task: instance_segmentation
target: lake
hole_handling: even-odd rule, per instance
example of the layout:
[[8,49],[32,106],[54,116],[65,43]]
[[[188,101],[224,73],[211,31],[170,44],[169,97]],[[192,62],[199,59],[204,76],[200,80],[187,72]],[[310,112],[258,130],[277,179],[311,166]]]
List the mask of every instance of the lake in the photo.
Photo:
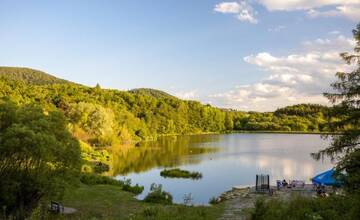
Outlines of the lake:
[[[319,172],[327,170],[333,166],[328,160],[322,161],[315,161],[309,154],[325,147],[330,141],[322,139],[320,135],[310,134],[282,134],[236,133],[234,134],[200,135],[194,135],[171,137],[165,137],[155,142],[146,142],[133,146],[123,147],[119,150],[114,150],[113,157],[112,173],[117,179],[130,178],[133,184],[138,183],[146,187],[144,191],[138,198],[142,199],[147,194],[152,183],[162,184],[164,189],[172,194],[175,202],[182,203],[185,194],[191,193],[194,204],[207,204],[210,198],[230,189],[234,186],[244,185],[255,185],[255,174],[269,174],[271,183],[275,185],[276,180],[290,180],[295,179],[310,182],[310,178]],[[203,176],[201,180],[163,178],[159,174],[165,168],[176,168],[201,172]]]

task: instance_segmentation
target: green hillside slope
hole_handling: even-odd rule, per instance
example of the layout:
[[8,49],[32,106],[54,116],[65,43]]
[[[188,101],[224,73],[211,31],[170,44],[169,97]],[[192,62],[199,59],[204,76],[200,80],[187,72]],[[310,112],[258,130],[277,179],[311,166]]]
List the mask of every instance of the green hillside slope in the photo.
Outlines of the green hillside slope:
[[7,79],[15,80],[19,80],[28,83],[40,85],[45,84],[68,83],[70,83],[69,81],[63,80],[41,71],[28,68],[10,67],[0,67],[0,77],[9,78]]

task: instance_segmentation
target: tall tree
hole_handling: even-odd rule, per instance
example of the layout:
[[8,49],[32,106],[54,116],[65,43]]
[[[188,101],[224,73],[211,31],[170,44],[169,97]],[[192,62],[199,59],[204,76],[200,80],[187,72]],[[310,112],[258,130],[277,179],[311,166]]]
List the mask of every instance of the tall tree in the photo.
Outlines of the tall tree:
[[4,207],[7,215],[11,215],[16,216],[16,219],[24,219],[39,203],[43,199],[54,199],[62,196],[67,183],[71,182],[77,175],[80,169],[80,148],[78,143],[67,130],[67,125],[65,117],[60,112],[46,112],[40,107],[31,105],[20,107],[11,102],[7,101],[5,102],[0,102],[0,177],[1,181],[0,188],[0,207]]
[[352,192],[360,192],[360,22],[353,31],[353,35],[356,43],[353,53],[342,53],[340,54],[344,61],[351,66],[352,71],[346,72],[340,72],[336,73],[337,81],[331,85],[335,91],[334,93],[328,93],[324,94],[335,106],[332,114],[340,116],[341,120],[329,123],[330,128],[334,131],[339,130],[343,130],[342,135],[332,135],[331,142],[329,147],[312,155],[317,159],[328,156],[338,161],[337,168],[338,171],[345,171],[345,184],[348,190]]

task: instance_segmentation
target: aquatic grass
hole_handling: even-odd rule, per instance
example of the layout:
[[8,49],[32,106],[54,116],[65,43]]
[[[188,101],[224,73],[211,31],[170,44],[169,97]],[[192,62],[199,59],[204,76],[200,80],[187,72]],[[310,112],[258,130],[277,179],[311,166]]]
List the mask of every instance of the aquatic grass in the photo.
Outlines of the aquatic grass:
[[199,172],[191,172],[186,170],[182,170],[178,168],[174,168],[176,169],[166,169],[160,172],[160,174],[161,176],[167,178],[165,177],[174,178],[187,178],[196,179],[200,179],[202,178],[202,174]]

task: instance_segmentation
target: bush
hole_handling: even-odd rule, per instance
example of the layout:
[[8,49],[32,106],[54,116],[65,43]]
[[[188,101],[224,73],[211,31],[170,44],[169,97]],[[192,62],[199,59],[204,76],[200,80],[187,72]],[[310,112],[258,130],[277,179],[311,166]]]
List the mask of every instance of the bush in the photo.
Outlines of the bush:
[[122,189],[125,191],[131,192],[137,195],[137,194],[141,194],[143,192],[144,188],[144,187],[137,184],[133,186],[131,186],[131,180],[129,179],[125,180],[124,180],[123,184],[124,184]]
[[178,168],[174,169],[166,169],[160,172],[160,174],[162,177],[179,178],[185,178],[198,179],[202,178],[202,174],[198,172],[192,172],[185,170],[181,170]]
[[172,199],[173,199],[170,193],[167,192],[162,190],[162,185],[160,184],[156,185],[158,184],[153,183],[150,188],[150,192],[148,194],[144,199],[145,202],[153,203],[168,204],[172,204]]
[[219,203],[220,200],[214,196],[209,199],[209,204],[210,204],[214,205]]
[[101,173],[109,171],[110,169],[109,165],[101,162],[97,162],[99,163],[95,163],[93,170],[97,173]]

